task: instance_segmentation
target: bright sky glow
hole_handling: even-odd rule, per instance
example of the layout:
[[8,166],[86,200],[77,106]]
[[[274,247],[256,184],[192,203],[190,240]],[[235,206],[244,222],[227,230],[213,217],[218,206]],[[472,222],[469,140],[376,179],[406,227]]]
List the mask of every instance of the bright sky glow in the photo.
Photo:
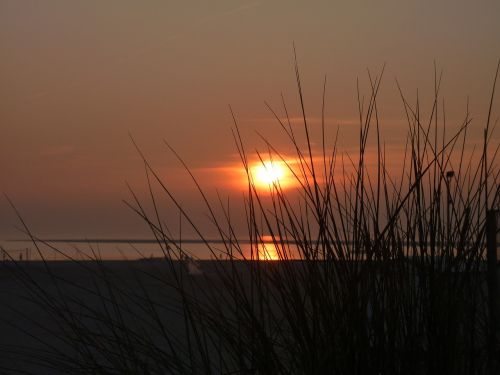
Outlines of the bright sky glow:
[[[315,156],[321,156],[323,115],[328,151],[339,129],[339,153],[356,154],[359,140],[357,78],[361,95],[368,99],[371,87],[367,69],[373,78],[379,74],[383,64],[387,63],[377,103],[380,113],[380,131],[389,162],[401,164],[408,129],[395,78],[412,105],[416,102],[416,90],[426,104],[424,113],[431,110],[435,84],[433,63],[444,76],[439,94],[446,103],[446,120],[453,130],[462,123],[468,96],[472,122],[466,138],[469,145],[481,144],[496,64],[500,49],[500,1],[441,0],[430,6],[424,1],[298,1],[223,0],[209,1],[29,1],[1,0],[0,5],[0,81],[0,118],[3,126],[0,141],[0,191],[10,196],[37,236],[68,238],[146,238],[151,235],[148,225],[138,225],[137,218],[121,201],[130,197],[125,180],[141,198],[149,198],[143,163],[130,139],[131,134],[157,173],[167,177],[169,187],[195,217],[205,217],[205,206],[199,202],[199,192],[162,141],[166,139],[195,173],[204,189],[230,195],[235,207],[248,187],[247,175],[236,154],[232,134],[233,119],[227,106],[231,106],[241,126],[246,150],[265,150],[261,136],[287,158],[300,179],[304,177],[293,158],[297,157],[277,120],[264,103],[268,103],[285,124],[289,121],[302,148],[304,139],[302,117],[295,78],[293,44],[296,48],[312,145]],[[290,191],[301,184],[287,168],[255,168],[263,163],[254,157],[251,166],[252,179],[262,195],[274,190],[273,182]],[[0,239],[19,237],[17,218],[5,199],[0,199]],[[166,221],[177,223],[178,209],[163,209]],[[500,95],[496,95],[492,120],[498,116]],[[244,210],[233,216],[246,226]],[[492,134],[492,145],[499,142],[499,129]],[[323,82],[327,78],[323,109]],[[210,232],[212,223],[200,224]]]

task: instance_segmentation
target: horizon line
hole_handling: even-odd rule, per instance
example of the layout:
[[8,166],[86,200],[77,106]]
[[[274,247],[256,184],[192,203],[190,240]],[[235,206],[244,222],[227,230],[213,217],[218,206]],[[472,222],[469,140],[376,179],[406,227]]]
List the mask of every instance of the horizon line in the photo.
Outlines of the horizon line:
[[[145,243],[143,244],[163,242],[163,239],[150,239],[140,238],[136,239],[124,238],[110,238],[106,239],[100,238],[91,238],[87,239],[79,238],[74,239],[64,238],[51,238],[47,239],[7,239],[2,241],[9,242],[18,242],[57,243]],[[195,239],[191,238],[183,239],[166,239],[165,240],[170,243],[189,243],[193,244],[200,243],[204,243],[221,244],[230,242],[230,240],[216,239]],[[249,239],[243,239],[237,240],[233,239],[233,243],[253,243],[257,242]],[[294,240],[282,239],[276,238],[276,242],[283,242],[292,244],[296,244],[298,242]],[[273,238],[269,238],[269,240],[264,236],[259,242],[273,242]]]

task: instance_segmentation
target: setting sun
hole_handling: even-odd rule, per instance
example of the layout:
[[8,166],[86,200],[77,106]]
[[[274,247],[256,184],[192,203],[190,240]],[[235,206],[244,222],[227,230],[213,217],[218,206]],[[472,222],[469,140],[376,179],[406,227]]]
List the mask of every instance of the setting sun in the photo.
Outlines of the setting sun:
[[283,185],[283,183],[288,176],[289,173],[288,168],[284,162],[280,161],[271,161],[270,160],[261,162],[253,168],[253,176],[255,180],[255,183],[263,187],[268,187],[275,184]]

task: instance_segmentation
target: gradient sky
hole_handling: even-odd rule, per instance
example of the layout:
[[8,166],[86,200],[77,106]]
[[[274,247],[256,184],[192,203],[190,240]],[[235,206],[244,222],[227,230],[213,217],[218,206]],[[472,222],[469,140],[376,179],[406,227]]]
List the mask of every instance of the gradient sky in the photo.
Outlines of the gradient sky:
[[[327,76],[327,126],[340,129],[341,147],[353,149],[358,131],[356,93],[357,77],[363,92],[368,93],[367,69],[376,74],[387,63],[378,105],[383,119],[382,135],[396,159],[407,129],[395,82],[396,77],[409,98],[414,101],[418,89],[427,112],[432,102],[434,60],[444,71],[443,89],[450,126],[455,128],[464,115],[467,96],[474,121],[469,141],[473,143],[481,139],[496,64],[500,55],[500,1],[177,1],[48,1],[0,0],[0,191],[8,193],[36,235],[48,237],[146,237],[149,230],[121,201],[130,197],[125,181],[141,196],[145,191],[144,167],[130,139],[130,133],[161,176],[196,217],[203,216],[193,187],[162,140],[166,140],[179,152],[212,196],[216,188],[224,194],[240,200],[242,192],[235,169],[239,161],[231,134],[232,121],[228,106],[233,108],[249,149],[265,149],[254,132],[258,131],[280,147],[284,147],[283,138],[264,101],[279,109],[283,92],[293,118],[300,115],[295,81],[292,43],[296,45],[308,112],[316,137],[321,106],[323,79]],[[14,227],[19,224],[4,199],[0,199],[0,238],[20,237]],[[166,205],[165,216],[172,217],[177,214]],[[492,142],[498,144],[498,130]],[[497,115],[500,102],[497,95]]]

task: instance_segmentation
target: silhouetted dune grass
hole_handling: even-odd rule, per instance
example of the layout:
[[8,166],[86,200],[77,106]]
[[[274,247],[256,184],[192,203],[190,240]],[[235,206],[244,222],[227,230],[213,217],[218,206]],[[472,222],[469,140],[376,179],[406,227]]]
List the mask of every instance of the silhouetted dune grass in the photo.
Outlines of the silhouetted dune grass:
[[[268,154],[261,154],[262,161],[270,156],[287,164],[298,185],[299,199],[291,199],[287,189],[274,182],[265,198],[253,179],[249,156],[234,114],[234,137],[248,180],[245,202],[247,228],[245,239],[232,224],[231,212],[223,201],[211,202],[188,167],[179,159],[193,178],[216,230],[225,257],[221,257],[137,147],[145,165],[151,201],[143,203],[133,191],[129,205],[151,229],[165,258],[130,262],[81,261],[68,258],[66,266],[45,262],[37,265],[6,262],[2,270],[12,275],[25,290],[11,307],[31,305],[51,323],[37,328],[37,320],[16,310],[18,329],[25,329],[35,344],[33,349],[3,345],[4,354],[36,373],[101,374],[480,374],[498,370],[498,346],[492,346],[486,282],[486,212],[499,206],[498,144],[492,140],[491,104],[481,147],[473,154],[465,147],[471,120],[468,110],[453,134],[441,118],[439,74],[435,74],[435,93],[428,118],[421,118],[421,101],[411,105],[398,85],[408,128],[404,165],[398,176],[391,171],[381,136],[377,100],[383,72],[375,77],[369,76],[370,89],[365,101],[359,99],[359,155],[343,162],[336,139],[332,149],[326,149],[324,118],[322,125],[321,153],[314,153],[303,99],[299,71],[296,64],[296,74],[304,128],[296,129],[270,108],[295,154],[293,165],[265,139]],[[151,192],[158,186],[213,254],[213,260],[196,262],[202,273],[190,272],[187,248],[176,240],[160,214],[159,197]],[[369,138],[375,140],[376,169],[368,167],[365,159]],[[261,246],[271,243],[278,259],[274,261],[262,259]],[[35,246],[44,246],[32,235]],[[18,367],[11,362],[0,365]],[[286,120],[288,111],[283,101]]]

